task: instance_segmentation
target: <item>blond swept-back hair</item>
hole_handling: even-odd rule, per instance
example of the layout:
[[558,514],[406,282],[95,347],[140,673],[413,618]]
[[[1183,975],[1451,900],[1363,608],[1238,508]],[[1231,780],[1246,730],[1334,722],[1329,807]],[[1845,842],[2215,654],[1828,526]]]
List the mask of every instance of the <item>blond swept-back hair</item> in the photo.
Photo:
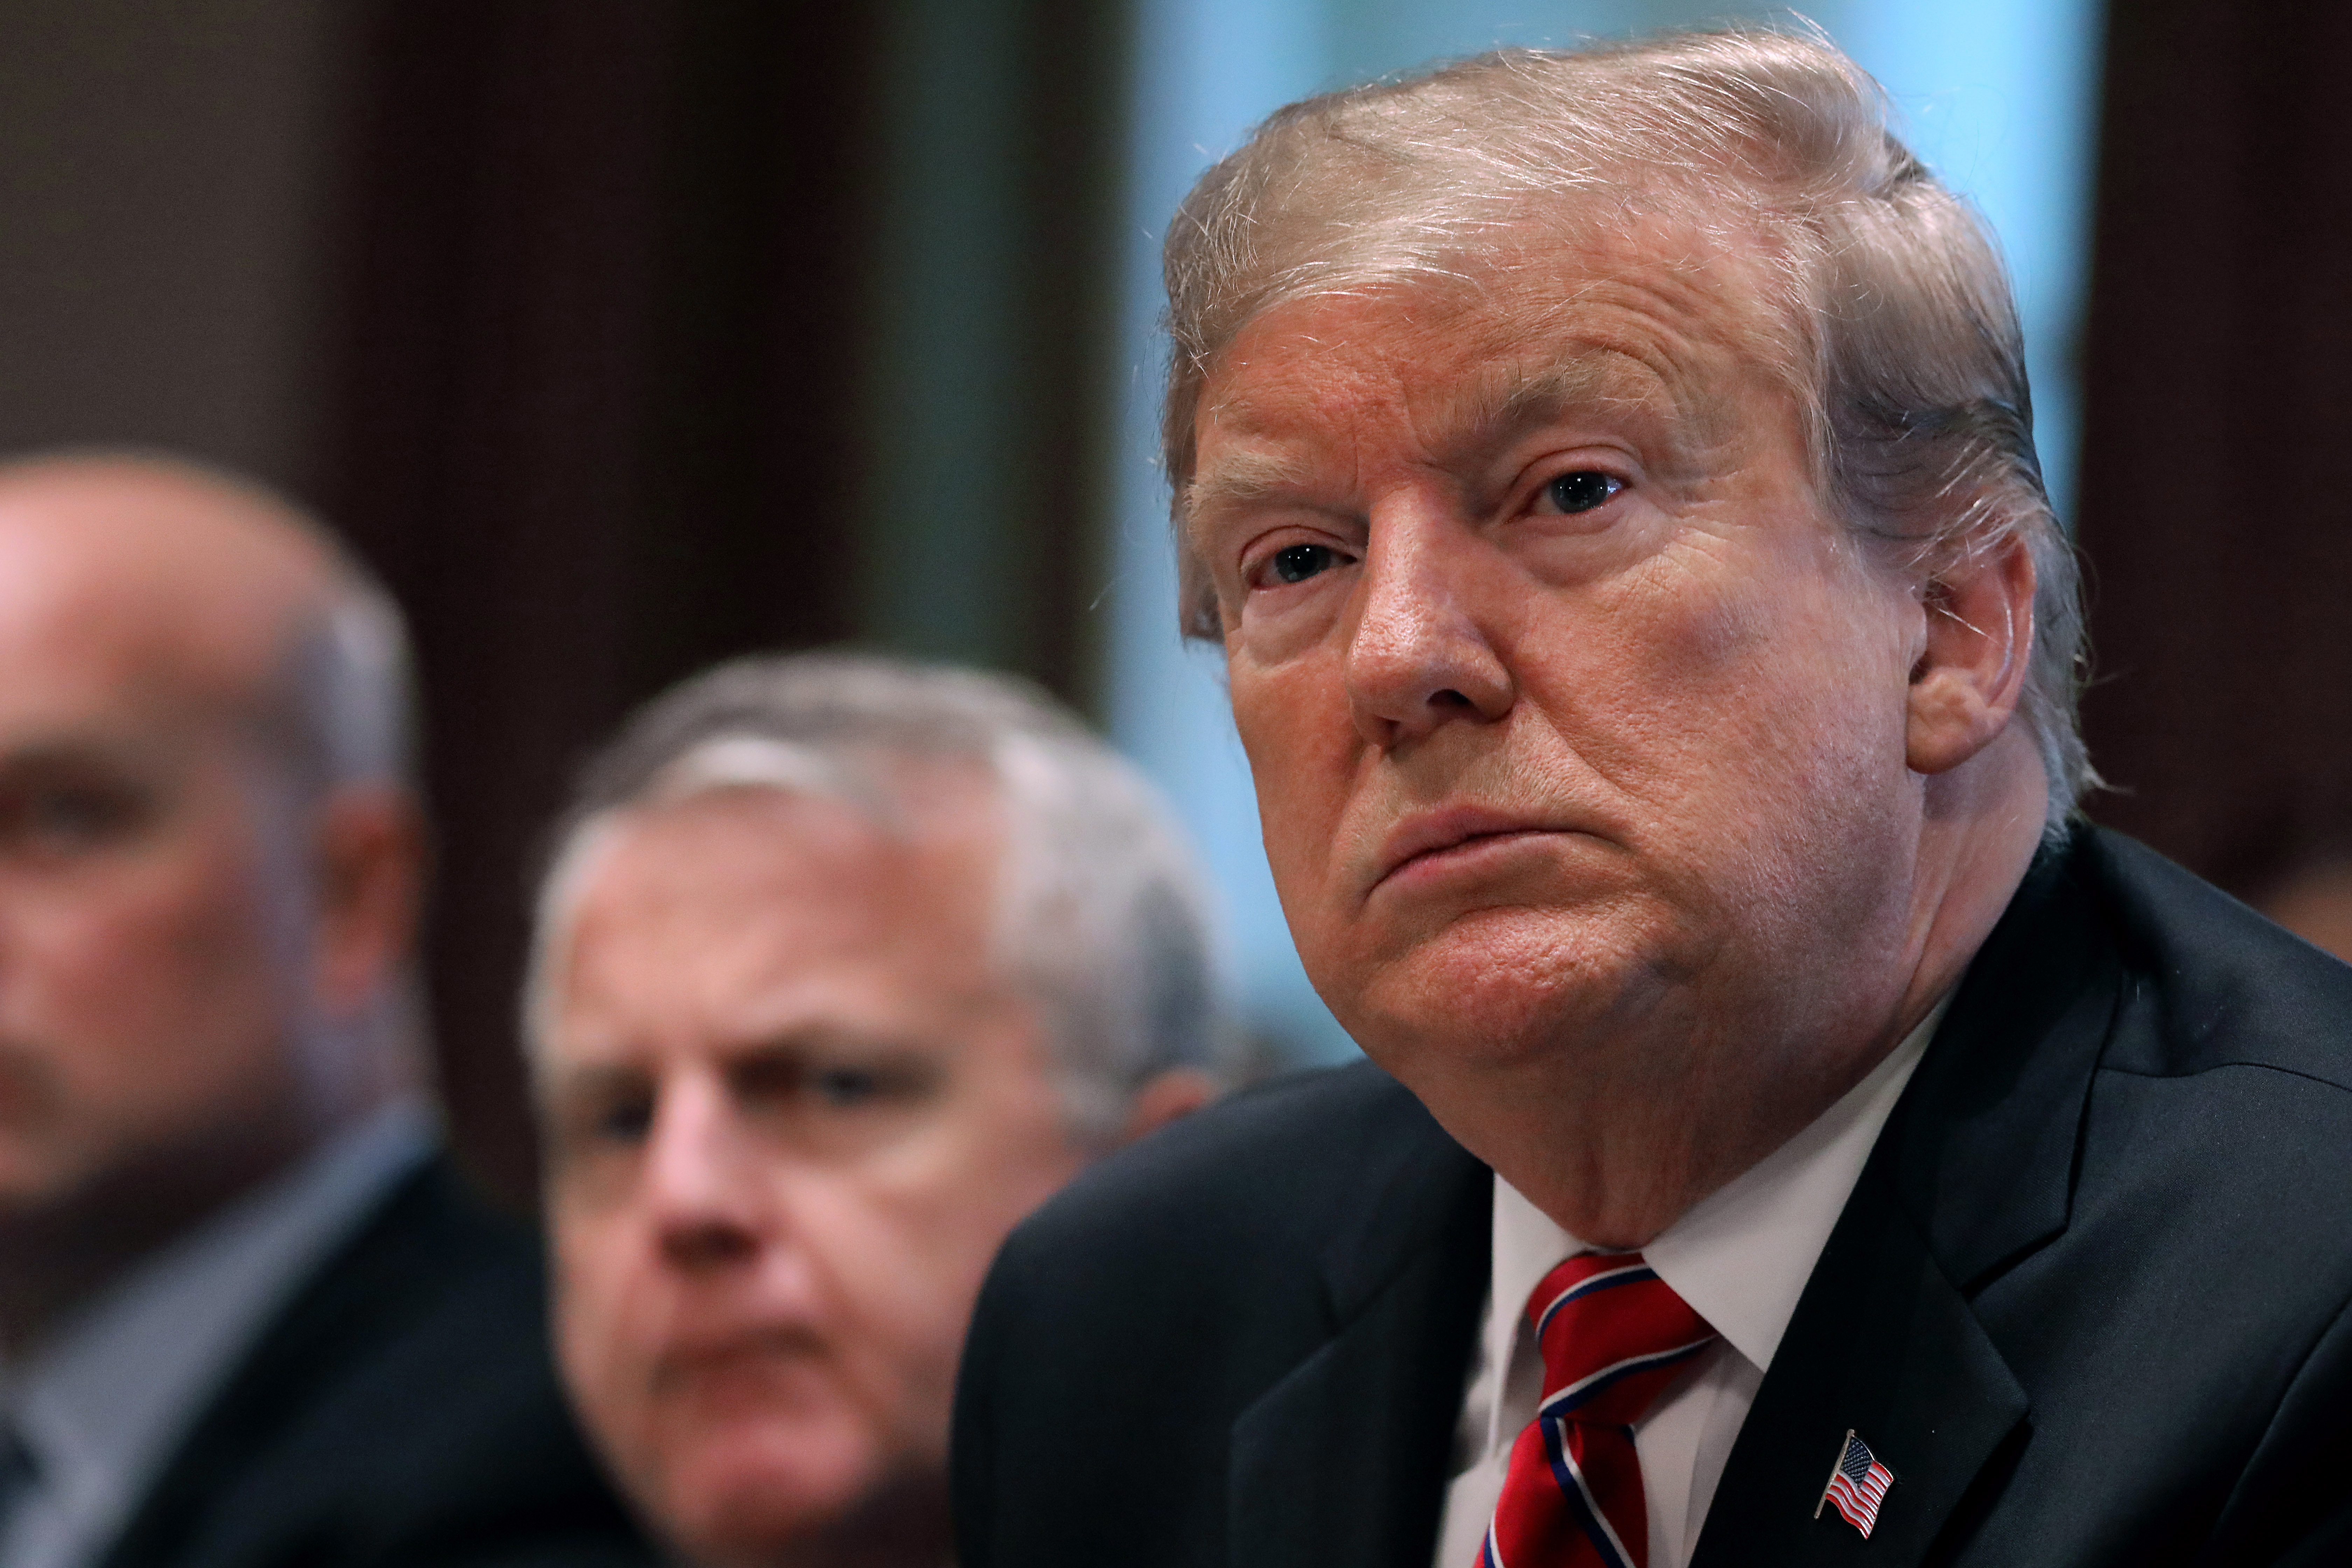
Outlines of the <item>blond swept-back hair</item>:
[[2076,710],[2085,659],[2078,563],[2047,500],[2035,450],[2021,335],[2004,267],[1985,226],[1892,135],[1878,84],[1824,39],[1798,33],[1738,29],[1676,33],[1567,52],[1507,49],[1289,105],[1201,178],[1171,223],[1164,256],[1171,354],[1162,435],[1177,524],[1183,629],[1191,636],[1220,636],[1215,598],[1183,530],[1202,392],[1223,351],[1259,312],[1288,301],[1402,283],[1477,288],[1480,246],[1531,231],[1569,243],[1595,226],[1670,216],[1757,263],[1770,307],[1752,345],[1798,396],[1817,484],[1851,529],[1905,549],[1927,577],[2010,538],[2024,542],[2036,570],[2035,633],[2021,707],[2049,774],[2053,833],[2097,780],[2080,738]]

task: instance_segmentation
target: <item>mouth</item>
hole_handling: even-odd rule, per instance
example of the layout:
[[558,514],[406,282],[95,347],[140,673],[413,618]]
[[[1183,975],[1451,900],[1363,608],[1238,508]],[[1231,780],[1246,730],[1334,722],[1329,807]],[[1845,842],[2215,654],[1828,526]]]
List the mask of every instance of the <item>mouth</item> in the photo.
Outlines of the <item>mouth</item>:
[[1409,882],[1470,863],[1491,850],[1539,838],[1556,837],[1571,830],[1481,807],[1453,807],[1405,819],[1388,837],[1377,863],[1380,868],[1367,893],[1395,882]]
[[816,1335],[802,1326],[747,1329],[737,1332],[698,1335],[671,1345],[657,1362],[656,1383],[680,1385],[739,1374],[759,1368],[779,1368],[822,1360],[824,1347]]

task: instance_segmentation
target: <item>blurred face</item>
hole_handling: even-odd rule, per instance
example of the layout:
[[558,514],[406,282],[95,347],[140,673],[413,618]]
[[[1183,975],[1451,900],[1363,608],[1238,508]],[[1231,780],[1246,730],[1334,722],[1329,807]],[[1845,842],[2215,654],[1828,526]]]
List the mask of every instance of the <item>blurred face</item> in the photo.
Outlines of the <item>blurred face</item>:
[[1219,595],[1235,715],[1255,774],[1268,856],[1309,974],[1354,1036],[1463,1136],[1464,1109],[1510,1082],[1612,1088],[1686,1082],[1805,1036],[1804,1022],[1887,1004],[1889,942],[1904,940],[1900,874],[1921,796],[1904,760],[1912,589],[1853,550],[1811,486],[1796,401],[1743,343],[1763,310],[1737,258],[1666,226],[1497,256],[1473,288],[1402,287],[1270,309],[1225,350],[1202,400],[1189,529]]
[[258,846],[252,760],[228,720],[186,694],[102,605],[70,597],[37,604],[50,584],[37,563],[0,552],[0,1226],[43,1225],[97,1256],[117,1248],[123,1227],[164,1232],[286,1153],[299,1133],[299,1087],[285,1049],[286,967],[272,946],[276,881]]
[[1008,1228],[1077,1169],[1035,1009],[991,963],[998,834],[991,800],[960,783],[924,801],[905,837],[887,837],[848,806],[764,790],[727,791],[625,817],[585,868],[557,968],[541,1073],[548,1136],[561,1360],[586,1420],[640,1502],[693,1556],[716,1563],[757,1561],[908,1491],[936,1507],[958,1351],[985,1266]]

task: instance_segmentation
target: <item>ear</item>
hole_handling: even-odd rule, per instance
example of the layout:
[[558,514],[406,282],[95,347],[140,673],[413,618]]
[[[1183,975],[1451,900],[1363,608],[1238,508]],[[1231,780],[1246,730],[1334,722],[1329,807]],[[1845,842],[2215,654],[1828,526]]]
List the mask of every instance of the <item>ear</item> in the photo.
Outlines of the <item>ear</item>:
[[1207,1074],[1190,1068],[1174,1068],[1161,1072],[1146,1082],[1134,1095],[1128,1118],[1117,1141],[1121,1144],[1133,1142],[1209,1103],[1217,1097],[1217,1085]]
[[2009,723],[2020,700],[2032,646],[2035,574],[2030,552],[2022,540],[2012,535],[1967,556],[1929,581],[1921,597],[1922,640],[1910,674],[1906,759],[1911,770],[1927,774],[1943,773],[1969,760],[1992,742]]
[[314,988],[317,1004],[329,1017],[346,1020],[359,1012],[388,982],[410,952],[417,924],[425,853],[425,830],[415,803],[405,791],[388,786],[357,785],[334,789],[318,810],[314,840],[317,942],[314,952]]

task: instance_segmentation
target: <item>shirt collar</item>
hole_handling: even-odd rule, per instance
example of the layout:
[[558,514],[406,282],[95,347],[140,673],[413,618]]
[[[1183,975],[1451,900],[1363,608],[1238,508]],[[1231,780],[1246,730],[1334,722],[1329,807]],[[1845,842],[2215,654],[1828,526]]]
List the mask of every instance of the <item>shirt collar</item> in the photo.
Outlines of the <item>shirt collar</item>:
[[[1806,1283],[1880,1132],[1949,1004],[1948,994],[1885,1059],[1835,1103],[1764,1160],[1706,1197],[1640,1250],[1652,1268],[1759,1371],[1768,1369]],[[1589,1248],[1498,1175],[1494,1182],[1491,1292],[1486,1355],[1498,1369],[1511,1367],[1526,1329],[1520,1305],[1560,1259]],[[1505,1401],[1497,1399],[1490,1426],[1507,1420]]]
[[1642,1250],[1651,1268],[1758,1370],[1768,1370],[1808,1279],[1877,1139],[1948,1005],[1948,995],[1870,1074],[1788,1142],[1695,1206]]
[[432,1145],[431,1118],[422,1106],[404,1100],[347,1131],[291,1170],[233,1204],[135,1268],[75,1314],[18,1366],[0,1361],[0,1396],[37,1468],[42,1490],[75,1517],[121,1517],[234,1362],[303,1276],[392,1184],[423,1159]]

